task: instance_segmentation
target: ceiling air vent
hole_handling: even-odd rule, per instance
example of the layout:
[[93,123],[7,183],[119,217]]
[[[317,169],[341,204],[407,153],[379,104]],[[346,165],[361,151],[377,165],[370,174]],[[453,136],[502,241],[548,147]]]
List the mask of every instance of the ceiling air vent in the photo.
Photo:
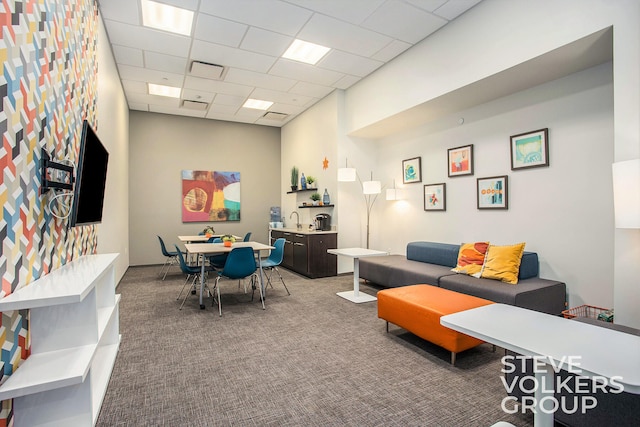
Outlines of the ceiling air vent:
[[208,103],[204,102],[188,100],[184,100],[182,104],[183,108],[193,110],[204,111],[208,108]]
[[283,121],[287,116],[288,118],[288,114],[276,112],[268,112],[263,115],[263,118],[271,120]]
[[222,80],[224,76],[226,70],[223,66],[215,64],[207,63],[199,61],[193,61],[191,67],[191,75],[208,79],[218,80]]

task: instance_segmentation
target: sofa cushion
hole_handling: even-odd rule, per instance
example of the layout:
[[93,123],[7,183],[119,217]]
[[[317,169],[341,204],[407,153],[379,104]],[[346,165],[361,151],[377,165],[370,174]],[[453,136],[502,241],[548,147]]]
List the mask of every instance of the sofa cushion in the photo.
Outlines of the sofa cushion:
[[463,243],[459,249],[457,264],[452,270],[453,272],[470,275],[476,277],[480,277],[484,262],[486,253],[489,246],[489,242],[475,242],[473,243]]
[[444,276],[439,279],[439,284],[442,288],[471,295],[501,303],[513,305],[559,316],[565,308],[566,294],[566,285],[562,282],[538,278],[531,278],[520,282],[516,285],[508,285],[503,282],[490,279],[476,278],[464,275],[456,275],[452,276]]
[[409,260],[405,256],[399,255],[388,255],[390,256],[371,257],[361,258],[359,261],[359,277],[374,283],[388,287],[395,287],[423,283],[434,285],[438,285],[438,279],[444,275],[454,275],[448,266],[439,265]]
[[407,251],[406,259],[414,261],[419,261],[425,263],[435,264],[452,268],[457,265],[458,256],[460,245],[431,242],[410,242],[407,246]]
[[539,273],[539,262],[537,253],[533,252],[527,252],[525,251],[522,256],[518,276],[518,280],[523,280],[531,278],[538,277]]
[[482,268],[481,277],[498,280],[512,284],[517,284],[520,265],[522,257],[524,251],[525,243],[518,243],[520,244],[500,246],[490,245],[487,251],[485,262]]

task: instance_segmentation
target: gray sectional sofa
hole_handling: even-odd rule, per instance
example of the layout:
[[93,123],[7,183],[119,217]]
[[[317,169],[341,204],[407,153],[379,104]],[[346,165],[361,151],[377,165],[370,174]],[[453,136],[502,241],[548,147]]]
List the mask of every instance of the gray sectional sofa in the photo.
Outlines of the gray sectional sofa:
[[478,278],[452,272],[451,269],[456,266],[460,245],[431,242],[412,242],[407,244],[406,255],[392,255],[359,259],[359,277],[382,287],[395,287],[416,284],[428,284],[490,300],[495,302],[513,305],[559,316],[565,308],[566,296],[566,286],[563,282],[539,278],[538,255],[533,252],[524,252],[519,270],[518,283],[514,285],[490,279]]

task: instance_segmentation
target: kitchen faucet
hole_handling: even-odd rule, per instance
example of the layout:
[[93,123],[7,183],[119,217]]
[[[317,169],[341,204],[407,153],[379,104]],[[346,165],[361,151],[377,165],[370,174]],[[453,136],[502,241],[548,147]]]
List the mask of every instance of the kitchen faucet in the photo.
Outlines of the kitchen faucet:
[[292,218],[293,214],[295,214],[297,219],[296,226],[297,229],[301,229],[301,225],[299,221],[299,215],[297,211],[293,211],[290,216],[290,220]]

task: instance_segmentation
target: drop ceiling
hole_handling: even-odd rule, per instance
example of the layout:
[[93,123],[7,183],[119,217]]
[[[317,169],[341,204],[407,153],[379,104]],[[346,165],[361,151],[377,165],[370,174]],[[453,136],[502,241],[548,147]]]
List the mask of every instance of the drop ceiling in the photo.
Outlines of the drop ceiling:
[[[143,27],[139,0],[99,0],[99,9],[105,24],[129,107],[135,110],[280,127],[336,89],[346,89],[459,16],[482,0],[157,0],[163,3],[194,11],[194,22],[190,37]],[[325,46],[331,49],[315,66],[280,58],[295,38]],[[182,91],[179,99],[148,94],[148,83],[179,87]],[[273,105],[266,111],[241,107],[248,98],[272,101]],[[201,66],[193,62],[218,65],[210,76],[203,77]]]

